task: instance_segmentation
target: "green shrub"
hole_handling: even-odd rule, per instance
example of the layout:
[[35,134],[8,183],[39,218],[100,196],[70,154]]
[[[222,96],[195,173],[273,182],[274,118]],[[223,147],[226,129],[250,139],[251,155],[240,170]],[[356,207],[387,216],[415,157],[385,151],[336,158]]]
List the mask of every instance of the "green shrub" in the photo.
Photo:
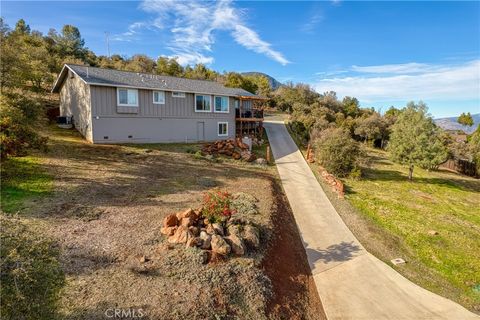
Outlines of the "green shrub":
[[43,114],[41,105],[27,95],[23,95],[16,93],[10,93],[0,95],[0,153],[2,160],[9,156],[22,156],[26,155],[29,149],[46,149],[47,138],[39,135],[37,128],[42,119]]
[[231,203],[231,206],[234,210],[236,214],[245,215],[251,215],[258,214],[258,209],[256,203],[258,200],[252,195],[246,193],[240,192],[233,194],[233,199]]
[[214,189],[214,190],[207,192],[204,194],[202,214],[211,222],[219,222],[231,216],[234,212],[231,206],[232,202],[232,198],[230,193],[218,189]]
[[323,131],[321,136],[316,140],[314,142],[314,146],[317,160],[321,165],[325,167],[327,171],[339,177],[344,177],[350,174],[359,161],[362,154],[359,144],[351,138],[347,132],[339,128],[337,129],[328,129]]
[[288,125],[291,131],[297,138],[301,143],[306,145],[310,139],[309,135],[309,131],[302,122],[298,121],[293,121],[288,123]]
[[1,225],[0,270],[0,281],[1,309],[2,319],[53,319],[57,317],[57,303],[61,289],[64,284],[64,276],[58,261],[58,251],[51,242],[29,228],[22,222],[14,218],[0,216]]

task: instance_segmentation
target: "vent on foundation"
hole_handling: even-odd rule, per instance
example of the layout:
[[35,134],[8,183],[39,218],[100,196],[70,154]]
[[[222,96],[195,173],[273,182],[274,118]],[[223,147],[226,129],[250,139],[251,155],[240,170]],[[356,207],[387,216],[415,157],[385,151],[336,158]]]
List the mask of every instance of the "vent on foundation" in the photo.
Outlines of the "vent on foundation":
[[131,135],[129,135],[128,138],[133,138],[133,136]]
[[108,139],[109,137],[108,136],[104,136],[104,139]]

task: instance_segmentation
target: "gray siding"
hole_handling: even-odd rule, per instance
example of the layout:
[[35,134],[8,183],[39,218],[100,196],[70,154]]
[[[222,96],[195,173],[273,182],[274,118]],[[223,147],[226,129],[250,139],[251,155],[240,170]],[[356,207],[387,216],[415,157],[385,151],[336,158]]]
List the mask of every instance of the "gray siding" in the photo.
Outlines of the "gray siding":
[[60,115],[65,116],[73,116],[73,119],[75,127],[88,141],[93,142],[92,121],[90,103],[90,86],[84,83],[80,78],[70,71],[64,82],[60,92]]
[[[139,108],[117,107],[117,95],[116,88],[92,85],[90,89],[93,121],[93,141],[99,143],[134,142],[142,143],[149,142],[192,142],[202,140],[209,141],[235,137],[235,113],[234,98],[230,98],[229,113],[217,113],[213,112],[214,107],[212,94],[212,112],[195,112],[194,105],[194,94],[187,92],[185,98],[174,98],[169,91],[165,91],[165,104],[153,104],[153,91],[149,90],[139,89]],[[217,132],[218,122],[228,122],[228,136],[218,136]],[[199,132],[203,126],[203,133]]]

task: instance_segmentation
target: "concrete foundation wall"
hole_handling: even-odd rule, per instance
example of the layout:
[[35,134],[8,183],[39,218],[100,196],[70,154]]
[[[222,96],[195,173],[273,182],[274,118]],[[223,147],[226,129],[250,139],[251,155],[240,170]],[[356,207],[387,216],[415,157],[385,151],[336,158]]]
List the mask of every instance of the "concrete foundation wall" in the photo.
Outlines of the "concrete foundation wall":
[[[142,118],[134,117],[117,117],[111,118],[105,117],[93,118],[94,133],[94,143],[153,143],[186,142],[211,141],[235,137],[235,122],[230,117],[210,119],[160,118],[146,117]],[[228,122],[228,136],[218,136],[218,122]]]

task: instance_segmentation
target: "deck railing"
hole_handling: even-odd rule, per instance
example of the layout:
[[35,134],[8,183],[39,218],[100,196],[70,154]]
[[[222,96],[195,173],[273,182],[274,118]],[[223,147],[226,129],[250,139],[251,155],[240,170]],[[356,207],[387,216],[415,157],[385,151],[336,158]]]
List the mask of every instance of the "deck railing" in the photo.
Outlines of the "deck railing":
[[264,114],[263,110],[259,109],[254,109],[242,110],[241,114],[239,109],[236,109],[236,118],[255,118],[262,119],[264,115]]

